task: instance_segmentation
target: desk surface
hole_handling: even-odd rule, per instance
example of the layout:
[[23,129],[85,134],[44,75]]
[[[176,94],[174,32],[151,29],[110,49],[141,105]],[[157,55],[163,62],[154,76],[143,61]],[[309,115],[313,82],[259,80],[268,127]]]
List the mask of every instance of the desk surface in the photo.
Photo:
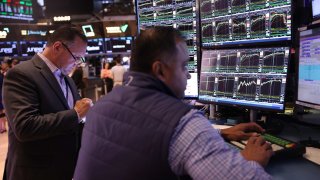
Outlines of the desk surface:
[[[302,157],[297,157],[299,158],[294,158],[282,160],[271,160],[267,167],[266,166],[266,171],[272,175],[276,179],[297,179],[316,180],[320,180],[320,165],[312,162]],[[298,141],[305,140],[311,137],[316,140],[320,140],[320,127],[313,127],[301,125],[295,123],[285,122],[283,131],[279,135],[279,136],[290,140],[298,142]],[[318,151],[320,155],[320,149],[314,149]],[[320,156],[315,156],[311,158],[317,158]]]
[[[282,159],[283,160],[277,159],[271,159],[267,167],[266,166],[266,171],[270,174],[277,180],[288,180],[286,179],[295,180],[299,180],[303,179],[310,180],[320,180],[320,165],[312,162],[302,157],[296,157],[298,158]],[[288,122],[284,124],[284,128],[282,132],[278,136],[297,142],[303,140],[307,139],[311,137],[316,140],[320,141],[320,127],[310,127],[301,125],[294,123]],[[214,128],[225,128],[225,126],[216,126],[215,124]],[[320,155],[320,149],[318,149],[319,153]],[[316,157],[317,158],[320,156]]]

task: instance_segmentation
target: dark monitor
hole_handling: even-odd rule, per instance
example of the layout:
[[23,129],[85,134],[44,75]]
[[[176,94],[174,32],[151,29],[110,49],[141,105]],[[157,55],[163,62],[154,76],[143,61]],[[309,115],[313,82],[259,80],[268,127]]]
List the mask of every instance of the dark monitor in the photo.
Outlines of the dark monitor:
[[45,11],[46,17],[61,16],[68,15],[87,14],[91,14],[93,11],[93,1],[87,0],[46,0],[44,4],[45,4]]
[[33,20],[33,0],[4,0],[0,2],[0,19],[16,20],[31,21]]
[[199,95],[199,100],[205,102],[235,106],[242,106],[254,109],[261,109],[279,111],[284,111],[285,90],[286,86],[287,70],[289,58],[289,47],[274,47],[272,48],[233,49],[223,50],[207,50],[203,51],[202,56]]
[[245,0],[237,0],[233,1],[221,0],[200,0],[200,15],[202,40],[201,40],[203,47],[208,47],[222,45],[231,45],[249,43],[256,43],[289,40],[291,39],[291,0],[274,0],[270,1],[262,0],[253,0],[249,1]]
[[133,41],[132,37],[120,37],[116,38],[105,38],[105,42],[106,52],[109,53],[130,53],[132,48],[132,41]]
[[320,0],[312,0],[312,9],[313,19],[320,19]]
[[95,54],[104,53],[104,43],[103,38],[99,38],[95,39],[88,39],[87,48],[87,54]]
[[13,57],[20,55],[18,53],[18,46],[16,41],[7,41],[5,42],[0,42],[0,57],[6,57],[4,56]]
[[300,32],[300,41],[299,60],[298,83],[298,94],[296,103],[303,106],[310,107],[314,109],[320,109],[320,28],[316,28],[314,29],[306,30]]
[[21,56],[26,57],[33,56],[37,53],[39,53],[43,51],[46,45],[46,41],[20,41]]
[[199,46],[197,45],[199,36],[197,32],[198,25],[197,4],[196,0],[172,0],[164,1],[142,0],[138,0],[136,3],[136,7],[138,26],[138,30],[142,30],[150,27],[159,26],[164,26],[173,27],[179,30],[182,34],[186,40],[187,45],[190,59],[188,65],[188,70],[192,75],[192,79],[188,80],[188,84],[185,93],[185,98],[197,98],[198,94],[198,79],[196,75],[198,71],[198,65],[197,67],[199,52]]

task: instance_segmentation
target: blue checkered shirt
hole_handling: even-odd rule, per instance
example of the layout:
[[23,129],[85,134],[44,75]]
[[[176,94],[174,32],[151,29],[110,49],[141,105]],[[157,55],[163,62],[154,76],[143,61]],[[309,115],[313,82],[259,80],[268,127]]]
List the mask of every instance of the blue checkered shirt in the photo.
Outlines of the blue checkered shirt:
[[169,153],[168,159],[172,170],[176,175],[185,175],[187,174],[195,180],[206,180],[215,179],[219,180],[230,179],[234,180],[239,179],[243,180],[248,179],[273,179],[270,175],[266,173],[262,166],[255,162],[245,160],[241,154],[236,150],[228,146],[220,135],[218,131],[214,129],[207,119],[203,116],[202,112],[196,110],[192,110],[182,117],[182,118],[177,126],[170,142]]

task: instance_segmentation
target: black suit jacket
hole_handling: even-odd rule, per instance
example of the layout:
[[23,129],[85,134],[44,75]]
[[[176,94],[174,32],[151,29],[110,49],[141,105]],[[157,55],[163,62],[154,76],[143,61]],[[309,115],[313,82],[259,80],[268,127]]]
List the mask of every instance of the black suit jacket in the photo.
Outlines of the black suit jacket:
[[[36,55],[30,60],[16,66],[8,72],[4,82],[4,87],[3,91],[4,97],[4,104],[7,114],[9,129],[9,143],[6,168],[5,172],[8,180],[19,180],[23,179],[30,180],[51,180],[72,179],[74,169],[76,162],[79,145],[78,138],[79,125],[76,111],[69,108],[66,100],[56,78],[42,59]],[[80,98],[75,85],[71,78],[67,77],[67,81],[72,93],[75,101]]]

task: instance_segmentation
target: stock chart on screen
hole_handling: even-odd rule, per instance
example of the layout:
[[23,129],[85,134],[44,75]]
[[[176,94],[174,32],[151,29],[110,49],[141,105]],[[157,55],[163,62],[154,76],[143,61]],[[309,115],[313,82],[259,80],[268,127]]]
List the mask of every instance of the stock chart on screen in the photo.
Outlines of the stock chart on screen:
[[188,70],[191,75],[191,79],[188,80],[187,85],[185,92],[185,98],[198,98],[198,83],[197,70],[198,52],[199,50],[197,44],[197,29],[198,25],[196,7],[196,0],[138,0],[136,4],[137,5],[138,27],[140,29],[145,29],[149,27],[160,26],[164,26],[173,27],[177,29],[181,32],[185,39],[188,47],[189,55],[190,59],[188,63]]
[[221,45],[228,45],[250,43],[268,42],[290,40],[291,38],[291,0],[200,0],[200,11],[201,23],[202,43],[203,47],[207,47]]
[[138,0],[137,5],[138,23],[139,29],[145,29],[149,27],[160,26],[168,26],[173,27],[177,29],[182,33],[186,40],[189,52],[190,60],[188,66],[189,72],[197,72],[197,61],[198,57],[197,52],[197,39],[196,30],[197,26],[196,13],[196,0]]
[[284,101],[289,54],[289,47],[271,47],[269,48],[232,49],[212,50],[204,50],[202,54],[202,58],[200,80],[199,100],[224,104],[237,105],[281,111],[284,107]]

